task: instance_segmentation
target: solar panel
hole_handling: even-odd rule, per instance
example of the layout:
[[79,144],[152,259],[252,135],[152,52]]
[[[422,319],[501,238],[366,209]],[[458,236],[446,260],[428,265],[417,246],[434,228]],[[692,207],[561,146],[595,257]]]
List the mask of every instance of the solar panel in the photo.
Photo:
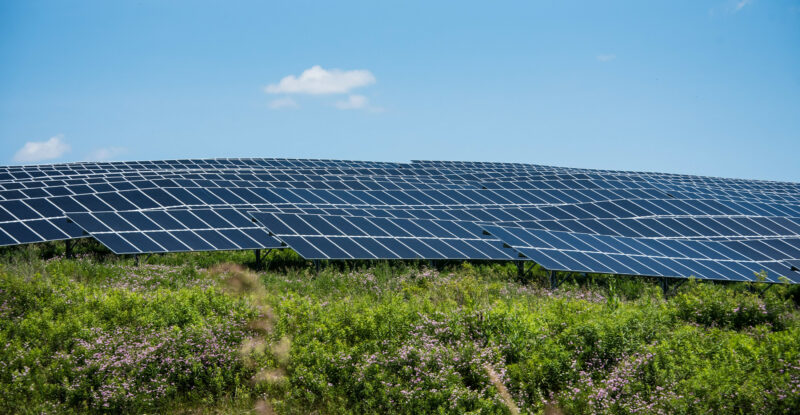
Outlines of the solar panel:
[[[543,240],[551,247],[520,246],[543,251],[540,264],[585,271],[681,277],[689,272],[713,279],[752,279],[753,269],[764,266],[769,275],[796,274],[791,268],[800,255],[800,184],[658,173],[568,168],[517,163],[414,161],[407,163],[331,160],[245,158],[73,163],[29,166],[0,166],[0,246],[93,236],[118,253],[162,252],[270,247],[278,244],[279,237],[264,237],[258,224],[234,224],[220,214],[223,209],[247,219],[250,211],[297,215],[304,219],[281,242],[319,258],[392,258],[517,259],[517,250],[503,247],[495,254],[499,240],[473,234],[490,226],[521,232],[560,236]],[[469,236],[440,233],[444,223],[469,231]],[[351,235],[353,221],[379,235]],[[297,233],[313,230],[319,234]]]
[[67,213],[68,220],[74,222],[94,238],[117,254],[126,254],[255,249],[282,248],[281,243],[252,222],[244,213],[234,209],[222,208],[220,209],[183,209],[140,211],[106,212],[85,212]]
[[516,258],[516,254],[504,250],[501,243],[495,238],[488,238],[482,234],[480,228],[468,222],[416,219],[397,219],[351,216],[306,215],[282,213],[250,212],[251,216],[262,226],[306,259],[457,259],[512,260]]
[[[781,253],[770,256],[748,252],[750,248],[738,242],[727,243],[717,242],[665,240],[608,236],[539,230],[486,225],[486,231],[547,269],[554,270],[599,273],[672,277],[695,277],[699,279],[741,281],[757,281],[757,272],[767,271],[767,282],[780,282],[780,277],[784,276],[797,283],[800,279],[781,269]],[[791,246],[800,246],[796,241],[783,241]]]

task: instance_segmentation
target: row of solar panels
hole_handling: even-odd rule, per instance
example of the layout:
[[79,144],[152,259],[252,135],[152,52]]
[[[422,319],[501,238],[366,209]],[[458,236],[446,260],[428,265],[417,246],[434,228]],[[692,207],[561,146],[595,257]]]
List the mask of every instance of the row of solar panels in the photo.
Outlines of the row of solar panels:
[[[0,228],[0,245],[5,245],[92,236],[117,253],[134,253],[291,247],[307,258],[349,259],[404,258],[533,260],[549,269],[626,274],[752,280],[756,269],[768,271],[771,283],[784,274],[795,282],[791,264],[800,257],[797,241],[800,236],[800,195],[797,184],[720,179],[666,174],[598,171],[527,165],[427,162],[407,164],[317,160],[225,159],[90,164],[0,168]],[[628,247],[629,251],[613,246],[608,238]]]
[[[511,167],[507,164],[498,163],[492,164],[469,164],[445,162],[414,162],[410,164],[315,160],[243,159],[217,159],[215,160],[181,160],[154,162],[86,163],[44,166],[24,166],[0,167],[0,182],[27,179],[40,179],[48,177],[81,176],[118,172],[141,171],[173,171],[235,169],[312,169],[316,168],[381,169],[390,169],[397,174],[409,174],[409,171],[432,169],[438,174],[445,172],[457,175],[465,171],[487,175],[500,172],[502,176],[520,175],[510,179],[517,180],[524,180],[525,175],[535,177],[546,177],[547,173],[559,178],[570,177],[611,177],[667,184],[689,184],[702,187],[753,190],[783,191],[796,193],[800,187],[797,183],[786,183],[727,179],[654,173],[639,173],[608,171],[596,171],[581,169],[568,169],[545,166],[522,165],[526,168]],[[361,174],[370,175],[379,174],[373,171]]]
[[[800,238],[720,242],[664,240],[532,230],[447,220],[408,219],[257,212],[245,213],[233,210],[194,210],[190,211],[148,212],[84,213],[68,215],[84,230],[117,253],[141,253],[290,247],[307,259],[451,259],[532,260],[552,270],[674,277],[695,277],[716,280],[755,281],[759,272],[766,271],[766,282],[779,282],[783,276],[793,283],[800,283],[800,276],[792,262],[800,256]],[[247,215],[259,222],[254,224]]]

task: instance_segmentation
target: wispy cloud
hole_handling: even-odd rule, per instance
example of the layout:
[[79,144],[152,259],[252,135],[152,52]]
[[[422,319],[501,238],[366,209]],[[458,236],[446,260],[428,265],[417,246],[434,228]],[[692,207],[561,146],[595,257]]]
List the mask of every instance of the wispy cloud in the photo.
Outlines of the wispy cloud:
[[596,56],[596,59],[600,62],[609,62],[616,59],[616,55],[614,54],[600,54]]
[[85,158],[86,161],[106,161],[115,159],[121,155],[126,153],[128,150],[122,147],[109,147],[103,148],[96,149],[89,153]]
[[338,101],[333,105],[340,110],[366,110],[372,112],[382,112],[383,108],[370,105],[368,98],[362,95],[350,95],[346,100],[342,100]]
[[299,104],[295,100],[290,97],[282,97],[284,98],[279,98],[271,101],[268,105],[270,109],[275,109],[273,110],[282,109],[299,108]]
[[30,162],[36,162],[46,160],[56,159],[70,151],[70,146],[64,140],[63,135],[58,134],[46,141],[38,142],[27,142],[14,156],[14,161],[23,163]]
[[732,10],[733,14],[738,12],[747,6],[753,3],[753,0],[738,0],[733,7]]
[[350,95],[347,100],[339,101],[336,102],[335,105],[338,109],[346,110],[351,109],[361,109],[365,108],[368,104],[368,100],[365,96],[361,95]]
[[310,94],[314,95],[325,94],[341,94],[348,93],[353,89],[376,83],[376,79],[370,71],[366,70],[347,70],[335,69],[327,70],[318,65],[316,65],[304,71],[298,76],[290,75],[283,78],[277,83],[268,85],[265,89],[266,92],[272,94]]

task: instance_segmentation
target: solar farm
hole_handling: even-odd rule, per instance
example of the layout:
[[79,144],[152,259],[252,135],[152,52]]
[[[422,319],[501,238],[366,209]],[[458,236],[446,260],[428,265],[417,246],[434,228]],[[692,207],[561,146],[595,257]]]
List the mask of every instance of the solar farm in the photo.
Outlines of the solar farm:
[[522,164],[439,161],[385,162],[252,158],[9,166],[0,168],[0,346],[0,413],[435,413],[538,414],[797,413],[800,403],[800,184],[654,173],[581,169]]
[[538,263],[544,270],[723,281],[800,282],[800,184],[666,174],[566,168],[524,164],[438,161],[397,163],[300,159],[203,159],[132,162],[84,163],[1,167],[0,177],[0,246],[93,237],[116,254],[144,254],[199,251],[291,249],[308,260],[394,260],[399,259],[516,261],[523,272]]

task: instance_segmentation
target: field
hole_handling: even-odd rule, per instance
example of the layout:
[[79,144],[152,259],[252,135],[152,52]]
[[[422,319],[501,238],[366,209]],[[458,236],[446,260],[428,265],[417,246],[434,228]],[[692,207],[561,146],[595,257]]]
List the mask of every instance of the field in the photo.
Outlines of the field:
[[319,271],[290,251],[273,251],[265,259],[266,270],[255,272],[252,251],[155,255],[135,266],[133,258],[113,256],[85,241],[76,248],[76,258],[63,258],[63,243],[7,248],[0,251],[0,413],[356,413],[537,413],[560,414],[605,413],[664,413],[779,414],[800,413],[800,288],[787,285],[711,284],[689,280],[665,300],[660,287],[652,280],[597,275],[568,277],[558,290],[550,291],[540,269],[520,280],[513,264],[469,263],[414,263],[358,262],[324,264]]

